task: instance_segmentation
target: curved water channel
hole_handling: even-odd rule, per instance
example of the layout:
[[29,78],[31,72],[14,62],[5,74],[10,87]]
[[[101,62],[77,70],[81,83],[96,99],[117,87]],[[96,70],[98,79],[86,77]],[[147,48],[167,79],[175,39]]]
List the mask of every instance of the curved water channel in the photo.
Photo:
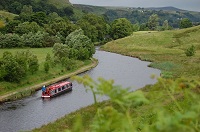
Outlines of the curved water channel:
[[[61,117],[82,107],[88,106],[94,102],[92,94],[90,92],[86,92],[84,87],[76,82],[73,82],[73,90],[70,92],[57,97],[53,98],[49,100],[45,100],[41,99],[41,91],[39,91],[27,98],[26,98],[12,102],[7,102],[1,105],[0,106],[0,132],[13,132],[23,130],[21,131],[30,130],[39,127],[50,122],[52,122]],[[103,51],[99,51],[97,50],[94,56],[96,58],[100,61],[97,67],[89,71],[82,74],[81,75],[85,74],[89,74],[95,81],[98,77],[102,77],[106,79],[114,79],[116,85],[121,85],[124,87],[130,87],[135,90],[144,86],[148,84],[154,84],[156,81],[156,79],[152,79],[149,77],[153,74],[160,76],[160,71],[149,67],[150,62],[145,62],[138,59],[120,55],[119,54],[111,53]]]

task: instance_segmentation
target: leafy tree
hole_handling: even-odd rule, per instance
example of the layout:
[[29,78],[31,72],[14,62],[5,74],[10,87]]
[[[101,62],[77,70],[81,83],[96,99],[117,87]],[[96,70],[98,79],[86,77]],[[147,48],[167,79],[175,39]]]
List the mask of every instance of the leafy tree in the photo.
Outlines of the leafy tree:
[[19,23],[20,25],[20,21],[18,20],[12,20],[14,21],[10,21],[6,24],[5,29],[6,33],[14,33],[16,26],[18,26]]
[[18,17],[14,18],[21,21],[22,22],[30,22],[31,21],[31,17],[33,13],[33,11],[32,6],[24,5],[21,11],[21,12]]
[[131,35],[133,30],[132,29],[132,25],[130,21],[129,21],[125,18],[118,18],[120,19],[116,19],[113,23],[112,21],[111,28],[111,35],[113,39],[117,39],[125,37]]
[[166,20],[163,22],[162,29],[165,30],[169,30],[169,27],[168,20]]
[[78,50],[78,59],[82,60],[89,59],[94,54],[95,50],[94,45],[88,37],[84,35],[83,30],[81,29],[77,30],[76,30],[68,35],[66,38],[66,40],[65,44],[69,46],[70,48]]
[[181,20],[180,23],[180,28],[185,28],[192,27],[192,22],[187,18],[185,18]]
[[68,58],[69,58],[69,53],[70,51],[69,46],[65,45],[61,43],[56,43],[55,45],[54,43],[53,50],[54,56],[56,61],[60,62],[63,57]]
[[9,8],[9,12],[16,13],[14,14],[19,14],[20,13],[22,8],[22,4],[16,1],[10,5]]
[[35,22],[23,22],[25,23],[20,23],[19,25],[15,27],[14,32],[18,34],[22,35],[26,33],[33,32],[31,33],[35,33],[39,31],[42,31],[42,28]]
[[156,30],[159,25],[159,18],[157,14],[154,14],[150,16],[148,20],[148,28],[151,30]]
[[49,72],[50,66],[48,62],[46,61],[45,60],[44,66],[44,70],[47,74]]
[[38,60],[36,55],[31,55],[28,59],[28,70],[29,70],[31,74],[33,74],[38,71],[39,67]]
[[25,75],[25,70],[24,70],[22,65],[20,65],[12,54],[11,52],[4,52],[3,55],[2,62],[1,60],[0,65],[2,73],[0,75],[1,75],[1,79],[2,77],[5,81],[14,82],[20,82],[20,81]]
[[20,36],[16,34],[6,34],[4,35],[0,35],[0,48],[8,48],[19,47],[23,47],[22,40]]
[[42,26],[47,23],[47,16],[45,12],[37,12],[31,15],[31,20],[32,22],[36,22],[38,25]]
[[65,38],[72,32],[77,29],[77,26],[74,24],[73,24],[68,20],[57,18],[59,19],[57,19],[51,23],[50,23],[46,25],[45,24],[45,28],[46,32],[47,32],[51,35],[55,36],[57,35],[61,38]]
[[105,20],[104,21],[104,17],[95,15],[96,14],[88,14],[84,16],[82,16],[84,17],[80,19],[77,23],[78,27],[79,25],[82,30],[83,30],[85,35],[89,37],[92,41],[92,42],[101,41],[104,39],[108,32],[107,31],[107,27],[106,23],[107,24]]
[[143,31],[148,31],[149,29],[147,23],[143,23],[140,25],[140,29],[138,30]]

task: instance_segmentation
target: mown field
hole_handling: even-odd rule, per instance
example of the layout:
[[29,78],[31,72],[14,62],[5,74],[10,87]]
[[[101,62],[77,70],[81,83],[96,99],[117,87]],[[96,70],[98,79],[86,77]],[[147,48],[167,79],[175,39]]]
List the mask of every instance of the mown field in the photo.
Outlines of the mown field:
[[17,83],[11,83],[3,81],[0,82],[0,94],[1,96],[15,91],[21,89],[41,83],[51,79],[56,78],[63,75],[70,73],[76,70],[77,69],[81,68],[81,67],[89,64],[92,63],[91,60],[87,60],[83,62],[79,61],[76,61],[76,66],[71,70],[66,70],[66,68],[62,66],[61,65],[61,64],[50,66],[50,69],[48,73],[45,73],[44,68],[44,64],[47,53],[49,53],[53,59],[53,57],[52,48],[26,48],[22,49],[0,49],[0,58],[2,58],[2,56],[5,51],[9,51],[10,52],[14,55],[21,51],[26,51],[28,50],[37,56],[39,64],[39,70],[35,73],[34,74],[28,73],[28,74],[21,82]]
[[[104,102],[98,104],[98,112],[95,105],[90,106],[81,109],[53,122],[33,130],[34,132],[59,131],[66,131],[66,129],[73,131],[93,131],[91,130],[99,131],[103,130],[112,131],[124,131],[122,130],[131,131],[185,131],[199,131],[200,127],[200,107],[199,103],[200,95],[200,64],[200,26],[196,27],[186,29],[160,32],[134,32],[131,36],[110,42],[103,46],[102,49],[109,51],[140,58],[140,59],[152,62],[151,66],[162,70],[162,74],[166,74],[168,79],[158,79],[158,81],[155,85],[147,86],[141,89],[145,97],[149,102],[145,104],[130,107],[124,111],[119,106],[117,102]],[[190,57],[186,56],[185,50],[193,44],[195,47],[196,51],[195,55]],[[130,122],[124,124],[123,119],[127,117]],[[116,99],[120,99],[121,98],[126,98],[126,94]],[[131,101],[135,101],[139,98],[135,98]],[[127,106],[126,102],[123,106]],[[120,114],[121,118],[117,118]],[[101,85],[105,87],[107,85]],[[122,100],[121,104],[124,104]],[[106,113],[102,113],[103,110]]]

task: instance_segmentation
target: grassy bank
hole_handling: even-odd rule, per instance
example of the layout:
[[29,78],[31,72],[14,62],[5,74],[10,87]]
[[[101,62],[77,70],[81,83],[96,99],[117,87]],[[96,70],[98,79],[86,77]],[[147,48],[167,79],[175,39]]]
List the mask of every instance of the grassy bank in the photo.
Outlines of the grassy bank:
[[[47,85],[70,77],[71,76],[81,73],[90,69],[96,66],[97,64],[97,60],[87,60],[83,62],[81,61],[77,61],[76,67],[74,69],[65,71],[65,68],[60,65],[56,65],[53,67],[51,67],[48,73],[45,73],[43,66],[45,59],[47,53],[50,53],[52,56],[52,48],[40,48],[38,49],[29,49],[34,54],[38,56],[39,64],[39,71],[36,72],[38,73],[33,74],[29,74],[19,83],[12,83],[6,82],[4,81],[0,82],[0,102],[11,100],[14,100],[22,97],[27,96],[31,94],[40,88],[44,85]],[[14,54],[18,51],[26,51],[27,49],[0,49],[0,56],[2,56],[2,53],[5,51],[9,51],[13,53]]]
[[[121,39],[110,42],[103,46],[102,49],[108,51],[114,52],[125,55],[130,56],[137,57],[143,60],[150,61],[154,62],[151,65],[151,66],[159,69],[163,72],[170,72],[170,74],[174,77],[182,77],[199,79],[200,77],[200,65],[199,67],[200,61],[200,26],[196,26],[198,27],[194,27],[186,29],[169,31],[157,32],[136,32],[131,35],[131,36]],[[196,52],[195,56],[189,57],[186,56],[185,52],[191,45],[195,45]]]
[[[200,99],[199,93],[200,93],[200,55],[200,26],[191,28],[180,30],[157,32],[137,32],[128,37],[110,42],[103,46],[102,49],[109,51],[118,53],[129,56],[137,57],[143,60],[152,61],[151,66],[162,70],[162,72],[168,73],[175,81],[170,79],[168,80],[164,80],[160,79],[154,86],[147,86],[141,89],[146,98],[150,102],[136,107],[132,107],[128,110],[128,114],[131,119],[132,126],[135,131],[149,131],[155,127],[155,131],[192,131],[198,131],[200,127],[199,123],[200,121],[200,115],[198,114],[200,109],[198,100]],[[97,111],[94,106],[88,106],[57,120],[56,122],[45,125],[40,128],[32,130],[35,132],[58,131],[66,131],[66,129],[73,131],[76,131],[77,125],[81,125],[82,131],[91,131],[90,125],[94,122],[94,117],[99,115],[101,113],[96,113]],[[185,54],[185,50],[192,45],[196,47],[196,55],[188,58]],[[110,106],[115,108],[121,114],[122,114],[118,105],[113,104],[109,102],[105,102],[98,104],[100,109]],[[110,128],[113,122],[107,117],[108,123]],[[79,117],[82,117],[82,122],[75,123]],[[99,117],[103,120],[103,115]],[[127,113],[124,113],[125,117]]]

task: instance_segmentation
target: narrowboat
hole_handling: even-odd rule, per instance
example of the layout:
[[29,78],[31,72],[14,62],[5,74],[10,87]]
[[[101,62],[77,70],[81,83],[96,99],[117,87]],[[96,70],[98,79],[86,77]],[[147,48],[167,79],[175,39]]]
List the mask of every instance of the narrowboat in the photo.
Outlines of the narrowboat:
[[67,81],[64,81],[50,85],[46,87],[45,84],[42,88],[42,98],[49,98],[65,93],[72,90],[72,83]]

